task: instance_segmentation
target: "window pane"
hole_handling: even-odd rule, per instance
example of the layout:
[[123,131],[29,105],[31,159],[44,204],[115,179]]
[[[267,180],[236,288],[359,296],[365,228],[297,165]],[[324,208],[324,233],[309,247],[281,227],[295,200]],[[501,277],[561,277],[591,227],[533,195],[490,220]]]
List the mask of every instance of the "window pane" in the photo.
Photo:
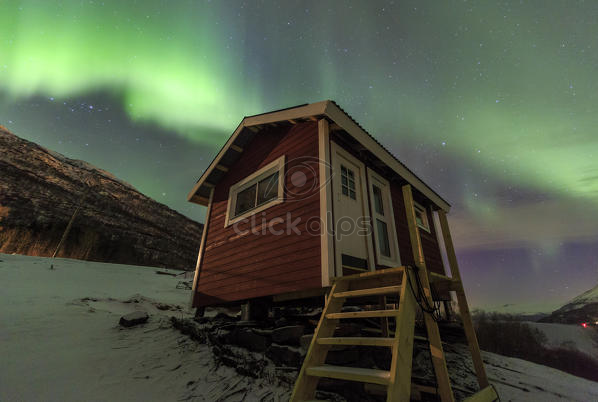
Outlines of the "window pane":
[[341,184],[342,194],[350,197],[355,200],[356,198],[355,185],[354,176],[354,172],[350,169],[346,168],[345,166],[341,165]]
[[388,233],[388,229],[386,223],[376,218],[376,223],[378,243],[379,251],[382,256],[390,257],[390,247]]
[[379,215],[384,215],[384,211],[382,194],[382,190],[377,186],[373,185],[373,192],[375,209],[376,213],[381,214]]
[[236,202],[235,211],[235,216],[239,215],[255,207],[256,193],[256,185],[252,185],[252,186],[238,193]]
[[278,172],[275,173],[260,181],[258,185],[258,192],[257,205],[260,205],[266,202],[278,198]]
[[423,226],[424,224],[422,213],[421,211],[416,209],[415,211],[416,221],[417,224]]

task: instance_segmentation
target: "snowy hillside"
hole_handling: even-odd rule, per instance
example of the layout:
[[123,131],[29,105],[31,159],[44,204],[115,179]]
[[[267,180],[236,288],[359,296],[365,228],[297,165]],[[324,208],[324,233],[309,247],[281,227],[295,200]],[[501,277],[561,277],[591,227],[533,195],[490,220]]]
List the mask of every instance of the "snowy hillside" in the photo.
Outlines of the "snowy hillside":
[[[0,401],[32,401],[129,400],[162,401],[190,400],[209,401],[287,401],[290,393],[289,385],[279,385],[271,378],[253,379],[238,375],[233,368],[216,365],[208,345],[196,343],[171,327],[169,316],[189,317],[192,313],[186,308],[190,291],[175,289],[181,278],[155,274],[155,269],[62,259],[57,259],[50,271],[50,259],[0,254],[0,380]],[[598,400],[598,384],[549,368],[521,360],[484,353],[490,380],[496,387],[503,401],[583,401]],[[126,329],[117,324],[121,314],[142,309],[151,315],[147,324]]]
[[598,321],[598,286],[595,287],[585,292],[574,298],[561,307],[554,311],[547,317],[540,320],[542,322],[549,322],[569,324],[579,324],[583,322],[589,322],[593,323]]
[[567,310],[578,308],[583,305],[586,305],[592,303],[598,303],[598,284],[597,286],[587,291],[576,297],[566,304],[563,308]]
[[546,337],[546,346],[550,348],[555,348],[562,347],[576,349],[598,360],[598,344],[595,339],[598,338],[597,331],[593,328],[584,328],[579,325],[552,323],[527,322],[531,327],[536,328],[544,333]]

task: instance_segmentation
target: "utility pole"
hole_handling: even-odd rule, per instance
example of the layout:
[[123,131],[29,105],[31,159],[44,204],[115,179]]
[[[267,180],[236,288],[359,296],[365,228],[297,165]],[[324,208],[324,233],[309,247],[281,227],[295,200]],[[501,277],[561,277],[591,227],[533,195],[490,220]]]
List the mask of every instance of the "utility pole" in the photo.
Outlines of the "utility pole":
[[[87,187],[83,196],[79,201],[77,206],[56,248],[51,258],[54,259],[62,247],[64,242],[68,236],[69,233],[72,227],[72,225],[75,219],[83,205],[92,187],[91,184],[91,173],[84,181]],[[50,269],[53,269],[53,264],[52,262]]]

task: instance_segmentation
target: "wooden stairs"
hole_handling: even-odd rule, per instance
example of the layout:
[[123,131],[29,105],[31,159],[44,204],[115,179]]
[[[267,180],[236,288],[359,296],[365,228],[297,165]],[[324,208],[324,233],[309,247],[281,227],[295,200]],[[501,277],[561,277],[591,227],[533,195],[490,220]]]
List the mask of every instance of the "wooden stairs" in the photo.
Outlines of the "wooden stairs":
[[[488,382],[460,277],[445,215],[440,210],[439,215],[451,270],[452,277],[436,274],[428,275],[425,264],[414,212],[410,186],[404,186],[403,190],[413,251],[417,267],[398,267],[336,278],[330,292],[291,396],[291,402],[315,400],[316,389],[320,378],[354,381],[385,387],[388,401],[410,401],[412,397],[421,392],[436,393],[442,402],[455,401],[451,386],[438,326],[431,311],[426,308],[422,308],[438,388],[417,386],[411,382],[412,361],[415,324],[417,308],[427,304],[421,299],[426,298],[429,305],[433,305],[431,286],[456,292],[460,311],[481,391],[466,400],[470,402],[493,401],[499,398]],[[392,357],[389,370],[341,366],[326,364],[326,359],[330,348],[341,345],[380,347],[390,348]],[[340,320],[379,318],[382,324],[381,337],[335,337],[334,335]],[[360,311],[343,311],[344,303],[374,296],[379,299],[380,308]],[[399,300],[396,308],[387,309],[386,296]],[[389,336],[388,318],[395,320],[394,336]]]

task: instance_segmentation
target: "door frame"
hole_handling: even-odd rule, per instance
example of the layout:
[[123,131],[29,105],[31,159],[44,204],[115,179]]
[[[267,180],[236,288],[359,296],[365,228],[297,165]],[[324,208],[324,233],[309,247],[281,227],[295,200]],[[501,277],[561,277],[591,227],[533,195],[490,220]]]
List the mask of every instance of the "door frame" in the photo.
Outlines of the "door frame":
[[[333,225],[336,226],[336,211],[334,210],[335,198],[336,196],[334,187],[340,179],[340,172],[334,171],[337,161],[339,155],[359,167],[359,174],[361,185],[360,193],[362,204],[363,217],[367,219],[370,224],[370,235],[366,236],[366,247],[367,259],[369,271],[373,271],[376,269],[375,265],[374,250],[371,232],[371,221],[368,191],[369,185],[368,183],[365,164],[347,151],[340,145],[333,141],[330,141],[331,148],[331,162],[332,172],[330,184],[331,188],[333,211]],[[341,250],[336,235],[336,227],[335,228],[334,244],[335,252],[335,268],[334,272],[336,277],[343,277]]]

